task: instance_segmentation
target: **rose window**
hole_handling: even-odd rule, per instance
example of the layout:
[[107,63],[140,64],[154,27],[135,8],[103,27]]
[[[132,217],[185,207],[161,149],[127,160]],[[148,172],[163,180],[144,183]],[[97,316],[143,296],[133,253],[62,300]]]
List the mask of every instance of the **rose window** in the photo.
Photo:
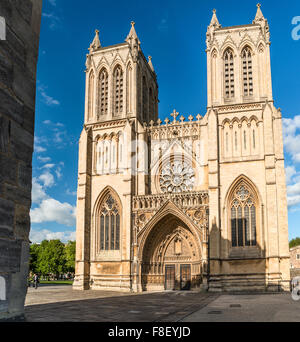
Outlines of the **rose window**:
[[195,174],[193,168],[188,164],[184,162],[178,161],[172,162],[174,163],[169,163],[163,167],[160,178],[160,185],[162,192],[167,193],[177,193],[189,191],[193,189],[195,181]]

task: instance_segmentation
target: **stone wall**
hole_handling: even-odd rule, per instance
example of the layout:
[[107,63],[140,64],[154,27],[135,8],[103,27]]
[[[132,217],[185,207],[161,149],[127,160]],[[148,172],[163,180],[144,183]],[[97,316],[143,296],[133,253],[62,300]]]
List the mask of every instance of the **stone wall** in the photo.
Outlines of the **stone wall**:
[[296,246],[298,247],[291,248],[290,251],[290,257],[291,267],[294,269],[299,269],[300,271],[300,256],[299,258],[300,252],[300,246]]
[[26,296],[29,253],[29,242],[30,220],[29,213],[31,205],[32,170],[32,158],[34,139],[35,98],[36,90],[36,73],[38,53],[42,0],[0,0],[0,17],[5,19],[6,39],[0,41],[0,320],[23,317],[24,310],[24,301]]

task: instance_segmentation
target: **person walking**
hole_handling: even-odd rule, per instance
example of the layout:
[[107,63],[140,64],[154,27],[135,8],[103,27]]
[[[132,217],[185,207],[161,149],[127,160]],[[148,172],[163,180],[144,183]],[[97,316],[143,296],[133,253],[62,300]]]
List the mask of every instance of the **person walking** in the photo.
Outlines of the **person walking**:
[[34,285],[35,289],[37,289],[39,281],[39,278],[37,274],[35,274],[34,277]]

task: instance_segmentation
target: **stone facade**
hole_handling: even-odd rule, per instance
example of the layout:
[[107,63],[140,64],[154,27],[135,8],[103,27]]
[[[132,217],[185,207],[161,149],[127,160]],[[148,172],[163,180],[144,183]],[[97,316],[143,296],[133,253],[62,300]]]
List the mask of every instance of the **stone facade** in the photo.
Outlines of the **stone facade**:
[[296,246],[298,247],[291,248],[290,251],[290,256],[291,268],[296,269],[300,269],[300,246]]
[[290,261],[291,273],[291,277],[293,277],[300,276],[300,246],[296,246],[298,247],[291,248],[290,251]]
[[9,319],[22,316],[24,312],[24,304],[27,287],[27,282],[29,251],[29,242],[30,220],[29,213],[31,205],[32,161],[34,134],[36,77],[42,0],[0,0],[0,16],[5,24],[5,40],[0,41],[0,319]]
[[78,188],[76,274],[74,289],[115,289],[127,291],[143,291],[171,289],[194,289],[215,291],[248,290],[278,291],[288,289],[290,281],[286,190],[282,133],[281,110],[275,108],[272,93],[269,26],[259,6],[253,24],[221,28],[215,10],[207,32],[208,107],[206,115],[186,118],[174,111],[164,123],[158,118],[158,85],[151,57],[145,58],[133,23],[129,34],[124,43],[102,48],[98,30],[90,47],[86,65],[86,100],[85,121],[79,144],[79,169]]

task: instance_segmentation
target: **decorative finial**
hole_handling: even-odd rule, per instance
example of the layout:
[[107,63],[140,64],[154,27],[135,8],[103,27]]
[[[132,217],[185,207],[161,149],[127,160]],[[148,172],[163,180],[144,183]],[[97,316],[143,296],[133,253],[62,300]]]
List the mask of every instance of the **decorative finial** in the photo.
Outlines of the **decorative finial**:
[[217,12],[216,9],[213,9],[213,15],[211,20],[210,27],[218,28],[222,27],[221,26],[218,20],[216,13]]
[[89,51],[92,52],[99,49],[100,47],[101,49],[101,45],[99,35],[99,31],[97,28],[95,31],[95,36],[93,41],[90,46]]
[[136,43],[140,44],[140,42],[138,38],[137,34],[135,30],[135,22],[133,21],[131,21],[131,28],[129,33],[126,39],[124,40],[127,42],[131,44],[132,43],[138,42]]
[[152,58],[150,55],[148,58],[148,64],[150,68],[153,72],[155,72],[154,69],[152,62]]
[[262,12],[261,8],[261,4],[259,2],[257,5],[257,11],[256,16],[253,22],[254,23],[258,24],[256,23],[259,23],[260,24],[264,22],[265,20],[265,19]]

